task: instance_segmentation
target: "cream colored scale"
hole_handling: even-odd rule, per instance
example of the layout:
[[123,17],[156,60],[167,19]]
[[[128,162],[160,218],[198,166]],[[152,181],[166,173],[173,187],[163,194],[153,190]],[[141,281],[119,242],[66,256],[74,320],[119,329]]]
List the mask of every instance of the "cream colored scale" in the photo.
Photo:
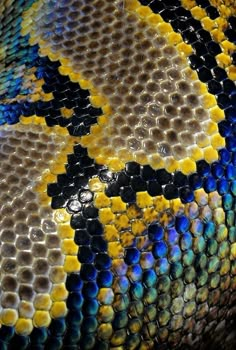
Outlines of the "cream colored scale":
[[98,120],[98,125],[92,126],[90,134],[81,138],[82,145],[88,148],[89,154],[100,163],[107,164],[114,170],[123,167],[126,161],[134,160],[142,164],[149,163],[155,168],[165,167],[169,172],[179,169],[187,173],[195,170],[195,161],[205,157],[210,162],[218,159],[216,150],[224,145],[224,141],[219,135],[214,115],[218,113],[223,118],[212,95],[208,94],[205,86],[197,79],[197,74],[190,69],[186,56],[191,53],[191,48],[182,42],[181,36],[173,32],[171,26],[163,21],[159,15],[154,15],[151,10],[143,7],[136,1],[125,1],[123,8],[120,1],[87,0],[71,1],[65,5],[45,0],[37,3],[34,8],[25,13],[22,34],[30,34],[30,44],[39,44],[41,55],[47,55],[53,60],[60,60],[62,65],[59,69],[62,74],[68,74],[73,81],[77,81],[89,88],[92,96],[91,101],[94,105],[99,104],[109,113]]
[[[45,119],[37,117],[26,118],[26,125],[23,117],[18,125],[1,126],[0,131],[0,256],[0,325],[15,326],[16,332],[22,335],[30,334],[34,327],[48,327],[52,318],[65,316],[67,311],[65,302],[68,293],[65,287],[67,254],[63,237],[58,234],[58,222],[62,222],[59,211],[54,211],[51,207],[51,200],[47,195],[47,183],[56,181],[56,173],[64,171],[64,163],[61,157],[61,153],[64,148],[68,153],[68,145],[73,144],[73,139],[59,127],[50,128],[43,124]],[[61,163],[58,170],[57,160]],[[76,246],[75,256],[78,250]],[[70,244],[70,254],[72,249]]]

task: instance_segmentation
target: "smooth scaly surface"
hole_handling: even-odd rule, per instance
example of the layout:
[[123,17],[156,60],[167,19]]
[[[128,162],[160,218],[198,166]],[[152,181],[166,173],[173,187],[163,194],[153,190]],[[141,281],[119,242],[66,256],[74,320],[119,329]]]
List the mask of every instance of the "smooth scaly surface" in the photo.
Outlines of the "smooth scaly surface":
[[235,349],[236,255],[235,199],[236,189],[235,151],[236,79],[235,57],[236,29],[235,7],[227,1],[190,1],[128,0],[124,1],[92,0],[48,1],[11,0],[0,2],[1,33],[0,58],[0,238],[1,249],[0,270],[0,347],[4,349],[129,349]]

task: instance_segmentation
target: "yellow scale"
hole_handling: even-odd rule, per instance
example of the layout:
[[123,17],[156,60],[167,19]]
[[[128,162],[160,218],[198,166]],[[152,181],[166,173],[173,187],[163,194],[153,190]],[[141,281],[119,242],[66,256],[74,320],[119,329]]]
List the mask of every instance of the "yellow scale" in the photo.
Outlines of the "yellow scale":
[[[88,155],[98,163],[107,165],[112,171],[118,171],[124,168],[126,161],[137,160],[141,164],[148,164],[148,158],[134,159],[132,154],[128,152],[121,157],[117,158],[116,154],[103,154],[103,148],[90,148],[90,141],[99,137],[101,129],[105,128],[112,116],[112,112],[108,99],[101,94],[89,81],[84,79],[79,73],[75,74],[70,67],[70,58],[63,58],[57,53],[53,53],[37,35],[32,29],[32,22],[43,5],[43,1],[37,1],[23,14],[22,35],[30,34],[30,45],[39,44],[41,56],[47,56],[53,61],[60,60],[61,64],[59,70],[62,75],[68,75],[71,81],[79,83],[82,88],[89,89],[92,106],[102,108],[103,115],[98,118],[98,124],[91,127],[91,134],[78,138],[69,137],[66,130],[59,127],[47,128],[43,118],[37,117],[26,118],[22,116],[20,120],[24,125],[38,123],[45,125],[46,132],[53,132],[65,135],[66,143],[62,149],[59,158],[52,163],[50,168],[42,174],[40,182],[35,189],[39,194],[42,205],[50,205],[50,199],[47,195],[46,191],[48,183],[56,182],[56,176],[65,171],[66,156],[73,152],[74,143],[79,143],[88,148]],[[146,192],[138,192],[136,205],[127,206],[119,197],[108,198],[104,193],[105,185],[97,178],[92,178],[89,183],[90,190],[95,193],[94,205],[99,209],[99,218],[104,227],[104,232],[108,245],[109,256],[113,258],[113,265],[120,264],[123,260],[125,248],[130,246],[136,237],[140,250],[146,243],[143,233],[149,224],[160,215],[163,226],[168,220],[168,210],[174,215],[188,211],[191,204],[183,205],[179,199],[168,201],[162,196],[152,197]],[[179,169],[185,174],[190,174],[196,170],[196,161],[204,159],[210,164],[218,159],[218,150],[226,145],[224,140],[217,131],[217,123],[224,119],[224,112],[217,107],[215,97],[207,92],[206,85],[198,81],[197,85],[205,108],[210,110],[211,119],[205,132],[211,144],[199,144],[194,147],[190,157],[178,161],[173,158],[167,162],[157,154],[149,163],[155,169],[165,167],[169,173]],[[36,311],[32,319],[17,318],[15,310],[4,310],[1,315],[1,323],[5,325],[15,325],[16,332],[23,335],[31,333],[33,325],[37,327],[49,326],[51,318],[62,317],[66,315],[66,298],[68,293],[64,283],[60,283],[51,289],[51,295],[45,295],[35,303]],[[186,60],[192,52],[191,46],[184,43],[180,34],[175,33],[170,24],[164,22],[161,16],[153,13],[150,8],[142,6],[137,0],[125,0],[125,10],[136,14],[141,21],[145,21],[159,33],[166,36],[170,44],[175,46],[182,58]],[[80,271],[80,264],[77,259],[78,247],[74,242],[74,231],[70,225],[70,215],[63,209],[55,210],[54,217],[57,227],[57,231],[61,241],[61,248],[66,257],[61,274]],[[213,29],[212,23],[207,17],[203,9],[197,7],[194,1],[181,1],[185,8],[190,9],[193,17],[199,19],[216,40],[220,33],[222,39],[218,39],[225,52],[217,57],[219,64],[227,68],[229,78],[236,79],[235,69],[231,66],[230,53],[233,47],[222,35],[222,31],[226,16],[221,15],[216,22],[219,28]],[[112,306],[106,305],[106,298],[113,300],[114,296],[111,288],[102,288],[99,292],[98,299],[100,303],[98,315],[105,322],[100,324],[98,332],[102,337],[109,337],[112,333],[112,327],[108,322],[113,319],[113,311]],[[222,208],[213,208],[213,200],[212,209],[218,226],[224,222],[224,213]],[[203,190],[195,191],[195,198],[198,204],[206,194]],[[70,118],[74,111],[64,108],[60,111],[64,117]],[[38,89],[34,101],[38,100],[43,82],[39,80],[35,84]],[[236,243],[232,243],[231,248],[231,259],[236,259]],[[194,80],[198,80],[196,72],[189,68],[187,74]],[[212,1],[213,5],[220,6],[221,14],[225,11],[221,1]],[[222,241],[227,235],[227,228],[220,233]],[[49,95],[43,100],[49,100],[53,97]],[[216,193],[209,195],[215,199]],[[140,325],[134,325],[138,331]]]

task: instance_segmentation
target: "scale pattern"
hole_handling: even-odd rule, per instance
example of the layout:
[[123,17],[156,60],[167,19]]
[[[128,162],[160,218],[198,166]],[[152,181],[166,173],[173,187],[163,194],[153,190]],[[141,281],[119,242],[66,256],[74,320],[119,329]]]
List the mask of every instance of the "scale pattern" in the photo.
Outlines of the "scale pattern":
[[231,0],[114,0],[0,0],[0,234],[0,349],[95,349],[104,350],[161,349],[216,349],[229,350],[235,348],[236,286],[236,236],[235,213],[236,177],[236,141],[235,132],[236,110],[236,7]]

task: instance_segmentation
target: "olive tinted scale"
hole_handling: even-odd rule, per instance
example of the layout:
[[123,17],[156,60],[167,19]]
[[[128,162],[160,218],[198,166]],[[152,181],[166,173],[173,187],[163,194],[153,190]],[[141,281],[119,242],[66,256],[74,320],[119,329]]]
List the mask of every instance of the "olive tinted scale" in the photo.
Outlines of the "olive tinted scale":
[[143,0],[113,1],[94,0],[46,1],[2,1],[0,12],[2,40],[0,51],[0,133],[1,140],[0,195],[1,280],[0,341],[2,348],[36,349],[200,349],[216,349],[229,350],[235,348],[236,252],[235,216],[235,99],[235,8],[214,0],[178,1]]

